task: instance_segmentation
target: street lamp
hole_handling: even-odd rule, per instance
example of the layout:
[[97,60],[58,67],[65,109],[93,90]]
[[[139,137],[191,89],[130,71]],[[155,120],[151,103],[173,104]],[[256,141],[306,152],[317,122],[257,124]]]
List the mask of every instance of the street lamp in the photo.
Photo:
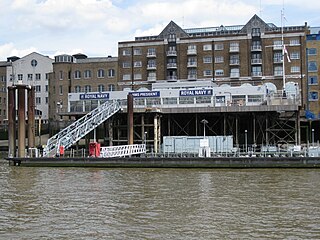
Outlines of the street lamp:
[[205,127],[207,123],[208,125],[208,121],[205,119],[201,120],[201,123],[203,123],[204,131],[204,139],[206,135],[205,134]]
[[314,129],[312,129],[312,144],[314,147]]
[[245,131],[245,148],[246,154],[248,152],[247,143],[247,128]]

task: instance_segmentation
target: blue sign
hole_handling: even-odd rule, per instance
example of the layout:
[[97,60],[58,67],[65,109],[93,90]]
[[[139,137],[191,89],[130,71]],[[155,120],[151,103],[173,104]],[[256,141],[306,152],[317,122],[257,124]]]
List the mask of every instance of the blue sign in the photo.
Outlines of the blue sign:
[[203,89],[197,90],[191,89],[193,90],[180,90],[180,96],[203,96],[212,95],[213,92],[212,89]]
[[85,94],[80,94],[80,100],[89,100],[104,99],[109,99],[109,93],[87,93]]
[[129,93],[133,95],[133,97],[141,98],[154,97],[160,97],[160,91],[148,91],[144,92],[131,92]]

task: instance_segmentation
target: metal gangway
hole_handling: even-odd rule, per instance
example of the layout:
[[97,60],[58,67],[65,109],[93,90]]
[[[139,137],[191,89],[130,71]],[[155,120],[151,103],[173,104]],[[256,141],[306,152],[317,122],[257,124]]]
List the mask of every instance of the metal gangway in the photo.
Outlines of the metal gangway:
[[87,134],[113,115],[121,109],[120,105],[118,101],[107,101],[102,104],[81,118],[62,130],[60,132],[48,139],[47,144],[44,149],[43,154],[44,157],[52,157],[56,155],[59,155],[60,147],[63,147],[64,150],[69,148]]
[[121,157],[129,156],[134,155],[146,153],[146,145],[144,144],[134,144],[132,145],[123,145],[117,146],[101,147],[100,150],[100,157],[104,158]]

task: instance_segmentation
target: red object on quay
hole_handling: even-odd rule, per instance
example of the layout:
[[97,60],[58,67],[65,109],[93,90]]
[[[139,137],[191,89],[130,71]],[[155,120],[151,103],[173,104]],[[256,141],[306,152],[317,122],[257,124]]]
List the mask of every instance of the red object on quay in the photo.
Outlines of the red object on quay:
[[100,155],[100,143],[96,142],[91,142],[93,143],[89,143],[89,156],[92,157],[99,157]]

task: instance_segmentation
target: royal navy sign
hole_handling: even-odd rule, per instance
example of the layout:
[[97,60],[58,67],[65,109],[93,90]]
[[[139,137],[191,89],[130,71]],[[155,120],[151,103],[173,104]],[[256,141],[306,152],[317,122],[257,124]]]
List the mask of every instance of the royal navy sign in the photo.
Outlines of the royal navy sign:
[[141,98],[156,97],[160,97],[160,91],[148,91],[144,92],[131,92],[129,93],[133,95],[133,97],[137,98]]
[[105,99],[109,99],[109,93],[87,93],[85,94],[80,94],[80,100],[92,100]]
[[213,92],[212,89],[203,89],[197,90],[191,89],[193,90],[180,90],[180,91],[179,95],[182,96],[205,96],[212,95]]

